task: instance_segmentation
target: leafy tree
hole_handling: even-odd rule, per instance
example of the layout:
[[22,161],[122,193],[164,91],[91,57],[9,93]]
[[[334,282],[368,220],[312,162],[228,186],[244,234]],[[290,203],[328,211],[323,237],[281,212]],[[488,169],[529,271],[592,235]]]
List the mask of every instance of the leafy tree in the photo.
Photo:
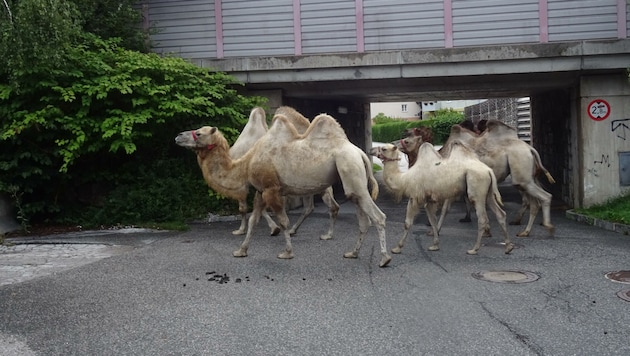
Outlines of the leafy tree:
[[[234,139],[253,106],[262,104],[262,98],[245,97],[237,93],[238,83],[230,76],[198,67],[182,59],[129,50],[133,41],[91,32],[87,14],[103,13],[103,6],[115,6],[114,1],[91,1],[75,6],[73,2],[46,0],[5,1],[1,12],[0,65],[0,192],[12,197],[18,210],[18,216],[24,225],[44,220],[91,224],[134,223],[146,221],[182,220],[211,209],[218,211],[231,209],[225,200],[203,192],[205,186],[193,155],[172,143],[176,132],[207,124],[220,127],[230,141]],[[113,27],[127,15],[97,18],[104,25]]]

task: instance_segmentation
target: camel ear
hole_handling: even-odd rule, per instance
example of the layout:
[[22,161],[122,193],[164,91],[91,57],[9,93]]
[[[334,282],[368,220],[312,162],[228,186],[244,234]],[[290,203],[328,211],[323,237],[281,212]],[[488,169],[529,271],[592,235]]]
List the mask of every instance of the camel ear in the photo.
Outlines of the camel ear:
[[214,134],[217,130],[217,127],[212,127],[210,131],[210,134]]

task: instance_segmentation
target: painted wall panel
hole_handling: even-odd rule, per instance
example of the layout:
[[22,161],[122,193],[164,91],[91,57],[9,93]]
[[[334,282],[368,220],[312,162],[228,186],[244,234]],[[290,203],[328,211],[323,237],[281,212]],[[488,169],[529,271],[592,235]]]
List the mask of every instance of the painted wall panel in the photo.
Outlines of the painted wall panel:
[[302,50],[304,54],[309,54],[339,52],[353,52],[357,50],[356,18],[355,1],[351,0],[330,1],[314,0],[300,0],[300,6],[301,10]]
[[157,53],[171,53],[186,58],[193,58],[216,57],[216,31],[213,1],[195,0],[191,1],[150,1],[148,9],[149,25],[159,29],[158,33],[151,36]]
[[444,20],[443,1],[400,1],[393,7],[391,1],[375,0],[363,0],[365,50],[368,51],[408,49],[413,48],[431,48],[444,46]]
[[582,0],[578,1],[564,0],[548,0],[549,34],[549,41],[562,41],[594,39],[617,38],[617,4],[616,0]]
[[485,0],[481,1],[453,0],[453,43],[455,47],[462,46],[488,45],[535,42],[539,41],[539,25],[538,0],[526,0],[518,2],[508,2],[501,0]]
[[[294,54],[293,15],[293,2],[289,0],[259,0],[255,1],[231,0],[222,0],[224,52],[224,57],[243,56],[289,55]],[[254,31],[246,31],[240,28],[241,24],[246,24],[248,29],[254,29]]]
[[[447,37],[452,36],[452,47],[475,46],[540,42],[539,0],[506,1],[502,0],[451,0],[452,12],[451,27],[444,19],[445,0],[362,0],[363,8],[356,10],[357,0],[221,0],[222,19],[222,32],[216,32],[215,0],[147,0],[150,25],[159,29],[158,33],[152,36],[156,52],[174,52],[186,58],[195,58],[203,52],[209,58],[217,58],[217,35],[223,39],[223,57],[247,56],[292,55],[300,50],[305,54],[357,51],[359,41],[363,41],[365,51],[370,51],[445,48]],[[623,5],[617,0],[547,0],[548,42],[611,39],[630,35],[630,4]],[[299,27],[294,22],[294,3],[299,3]],[[623,23],[618,25],[618,5],[626,10],[626,16],[619,17]],[[357,34],[357,13],[362,22],[363,32]],[[295,30],[301,38],[301,42],[296,43]]]

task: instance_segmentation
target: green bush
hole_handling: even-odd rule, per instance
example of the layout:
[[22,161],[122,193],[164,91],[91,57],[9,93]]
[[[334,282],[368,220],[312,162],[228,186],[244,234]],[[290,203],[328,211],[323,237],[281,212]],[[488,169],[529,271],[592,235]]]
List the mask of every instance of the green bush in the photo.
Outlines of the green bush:
[[[87,224],[85,211],[94,211],[103,205],[108,210],[95,215],[94,224],[110,224],[125,221],[155,221],[178,220],[197,215],[202,207],[208,212],[213,206],[213,198],[209,196],[193,154],[174,144],[174,137],[178,132],[208,124],[219,127],[231,143],[236,138],[252,107],[263,103],[263,98],[240,96],[234,87],[238,84],[233,77],[198,67],[180,58],[164,57],[127,50],[118,45],[118,39],[104,40],[88,34],[84,43],[68,49],[61,65],[42,65],[13,74],[12,79],[0,78],[0,130],[0,193],[5,192],[15,200],[22,223],[76,219],[76,223]],[[186,199],[195,207],[184,207],[177,199]],[[219,199],[220,210],[229,205]],[[186,167],[178,162],[183,160],[188,163]],[[174,173],[187,169],[187,174]]]
[[463,113],[450,109],[444,109],[435,111],[435,118],[427,120],[410,121],[406,120],[384,120],[382,124],[374,124],[372,127],[372,140],[378,142],[391,142],[400,139],[406,129],[423,126],[431,128],[433,134],[434,144],[440,145],[444,143],[448,138],[452,126],[459,123],[465,119]]

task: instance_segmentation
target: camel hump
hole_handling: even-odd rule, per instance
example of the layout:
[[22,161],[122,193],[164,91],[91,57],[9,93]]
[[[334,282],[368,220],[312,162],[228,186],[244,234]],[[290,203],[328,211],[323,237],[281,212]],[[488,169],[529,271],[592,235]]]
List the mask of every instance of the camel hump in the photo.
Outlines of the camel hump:
[[490,132],[501,133],[507,133],[512,134],[516,133],[516,129],[500,121],[492,119],[493,120],[488,120],[486,123],[486,131]]
[[291,119],[282,114],[276,114],[273,119],[272,124],[268,132],[271,137],[274,137],[274,140],[280,140],[278,141],[293,139],[298,138],[299,134],[296,128],[293,124]]
[[302,137],[316,139],[329,139],[348,140],[344,130],[343,130],[338,122],[332,116],[325,114],[321,114],[316,116]]
[[303,133],[307,129],[311,122],[299,112],[293,108],[288,106],[282,106],[275,110],[275,115],[282,115],[289,119],[298,131],[298,132]]
[[434,146],[430,143],[426,142],[420,146],[418,154],[418,161],[420,161],[420,158],[425,159],[429,162],[439,161],[442,158],[440,154],[436,151]]
[[251,112],[247,123],[239,136],[230,149],[230,155],[234,158],[238,158],[242,156],[253,146],[256,141],[266,134],[268,128],[265,111],[259,107],[254,107]]

